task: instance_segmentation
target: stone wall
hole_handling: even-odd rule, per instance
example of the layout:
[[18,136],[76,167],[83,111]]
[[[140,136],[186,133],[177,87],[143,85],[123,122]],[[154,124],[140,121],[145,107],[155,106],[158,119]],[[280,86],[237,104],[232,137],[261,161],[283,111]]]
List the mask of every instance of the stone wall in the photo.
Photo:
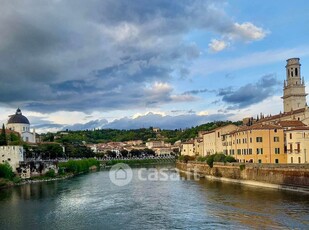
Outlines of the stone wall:
[[196,162],[190,162],[186,163],[178,162],[177,161],[176,166],[179,170],[193,173],[197,173],[200,175],[206,175],[225,178],[241,180],[249,180],[268,183],[273,184],[281,185],[294,186],[309,187],[309,164],[293,164],[295,165],[287,164],[256,164],[244,163],[246,164],[238,163],[214,163],[213,168],[210,168],[206,163]]

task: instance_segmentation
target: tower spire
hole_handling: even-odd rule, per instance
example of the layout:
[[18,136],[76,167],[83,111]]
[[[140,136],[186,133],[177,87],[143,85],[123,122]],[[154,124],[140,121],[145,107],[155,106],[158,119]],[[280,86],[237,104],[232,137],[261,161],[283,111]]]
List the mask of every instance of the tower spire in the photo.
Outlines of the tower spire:
[[301,78],[301,65],[299,61],[301,59],[297,58],[291,58],[287,60],[286,69],[286,79],[284,82],[284,94],[282,98],[283,100],[284,108],[284,112],[288,112],[297,110],[298,109],[305,108],[306,106],[306,99],[307,93],[306,95],[305,89],[304,78]]

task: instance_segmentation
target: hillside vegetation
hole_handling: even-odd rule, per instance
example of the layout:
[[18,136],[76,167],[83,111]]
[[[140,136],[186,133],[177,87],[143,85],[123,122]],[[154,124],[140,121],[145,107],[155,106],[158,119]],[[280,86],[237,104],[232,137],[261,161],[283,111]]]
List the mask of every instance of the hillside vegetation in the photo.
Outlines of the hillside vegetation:
[[186,129],[162,130],[158,133],[154,132],[152,127],[148,128],[135,129],[131,130],[105,129],[88,130],[78,131],[72,131],[68,130],[64,132],[42,134],[42,141],[54,141],[65,144],[66,143],[103,143],[112,141],[115,142],[121,142],[133,140],[141,140],[145,142],[150,139],[159,139],[163,140],[167,142],[173,143],[179,140],[184,141],[196,137],[199,131],[207,131],[229,124],[233,124],[240,125],[242,122],[220,121],[214,121],[216,122],[211,122],[194,127]]

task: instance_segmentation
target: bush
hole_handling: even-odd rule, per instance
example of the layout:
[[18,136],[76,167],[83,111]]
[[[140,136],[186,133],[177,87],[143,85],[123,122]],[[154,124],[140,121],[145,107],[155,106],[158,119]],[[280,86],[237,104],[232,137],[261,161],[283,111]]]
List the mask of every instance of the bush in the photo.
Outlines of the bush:
[[239,166],[241,171],[243,171],[245,169],[245,165],[243,164]]
[[221,153],[218,153],[214,155],[214,160],[212,161],[217,162],[225,162],[226,155],[225,155]]
[[226,156],[225,158],[225,162],[231,163],[232,162],[236,162],[236,159],[234,157],[230,156]]
[[11,180],[13,179],[14,175],[12,168],[6,161],[4,164],[0,164],[0,177]]
[[208,165],[209,165],[212,169],[213,165],[215,154],[214,155],[210,155],[208,156],[206,161]]
[[51,169],[47,172],[46,172],[45,176],[48,177],[54,178],[56,175],[54,170],[52,169]]
[[59,168],[63,168],[67,171],[65,172],[70,172],[76,174],[84,172],[88,172],[90,167],[92,166],[96,166],[99,167],[100,163],[98,160],[91,158],[87,159],[77,160],[70,160],[66,162],[63,162],[59,163]]
[[207,159],[207,157],[199,156],[198,158],[197,156],[197,161],[201,162],[205,162]]

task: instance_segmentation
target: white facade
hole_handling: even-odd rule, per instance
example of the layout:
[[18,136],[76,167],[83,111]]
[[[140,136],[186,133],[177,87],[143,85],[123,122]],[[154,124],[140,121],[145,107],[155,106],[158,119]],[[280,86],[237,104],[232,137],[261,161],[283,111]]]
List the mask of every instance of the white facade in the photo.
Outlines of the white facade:
[[18,108],[15,114],[10,116],[10,117],[7,123],[6,128],[14,131],[19,133],[20,134],[23,141],[31,143],[36,143],[36,136],[34,128],[32,132],[30,130],[30,123],[28,119],[26,117],[22,115],[21,110]]
[[9,164],[12,168],[14,172],[16,172],[16,168],[18,168],[21,161],[24,161],[24,154],[23,147],[21,146],[0,146],[0,163],[2,164],[6,162],[10,163]]
[[307,93],[306,95],[305,88],[304,79],[301,78],[301,67],[300,69],[301,64],[299,62],[299,58],[292,58],[287,60],[286,71],[286,79],[284,82],[284,94],[282,98],[283,98],[284,108],[284,113],[304,108],[307,106],[306,103],[306,99]]

